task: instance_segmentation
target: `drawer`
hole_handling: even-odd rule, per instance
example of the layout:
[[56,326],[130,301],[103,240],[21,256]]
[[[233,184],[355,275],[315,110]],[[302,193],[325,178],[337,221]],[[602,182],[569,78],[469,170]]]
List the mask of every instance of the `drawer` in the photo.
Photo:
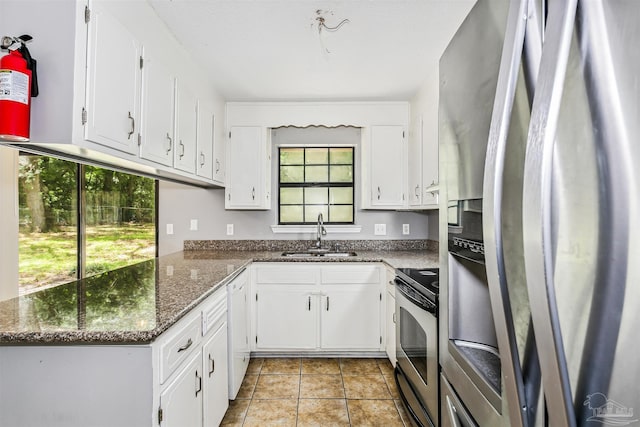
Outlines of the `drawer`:
[[256,284],[316,284],[318,276],[318,267],[311,265],[296,265],[292,263],[288,263],[284,266],[266,265],[260,265],[255,267],[256,279]]
[[198,348],[201,340],[201,315],[195,315],[184,319],[167,331],[169,335],[167,337],[160,346],[160,382],[164,383],[186,358],[191,354],[194,349]]
[[322,276],[321,284],[380,284],[380,268],[376,265],[341,265],[339,266],[328,266],[322,268]]

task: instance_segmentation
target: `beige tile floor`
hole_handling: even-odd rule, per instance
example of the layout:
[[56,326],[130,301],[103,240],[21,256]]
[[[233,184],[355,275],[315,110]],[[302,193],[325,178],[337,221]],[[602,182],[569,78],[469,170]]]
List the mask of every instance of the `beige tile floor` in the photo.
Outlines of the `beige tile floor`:
[[402,427],[410,425],[399,396],[393,377],[393,368],[388,359],[309,358],[253,358],[250,363],[236,400],[232,401],[223,421],[222,426],[366,426]]

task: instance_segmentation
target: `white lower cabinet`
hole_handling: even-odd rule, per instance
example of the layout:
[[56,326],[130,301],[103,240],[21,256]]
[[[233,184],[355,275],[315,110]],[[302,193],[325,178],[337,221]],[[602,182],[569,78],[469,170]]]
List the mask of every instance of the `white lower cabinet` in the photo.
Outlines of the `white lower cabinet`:
[[255,349],[259,351],[291,350],[314,351],[379,351],[384,348],[382,337],[382,288],[379,265],[373,264],[344,265],[326,264],[258,264],[254,265],[255,277]]
[[[176,360],[162,354],[164,350],[185,359],[173,372],[165,371],[162,375],[171,375],[167,381],[162,384],[158,412],[158,423],[161,427],[196,426],[219,425],[228,407],[227,324],[227,294],[225,288],[216,293],[201,305],[201,309],[182,320],[161,339],[171,345],[161,347],[161,365],[164,360]],[[193,335],[193,324],[197,324],[197,339]],[[180,327],[180,323],[187,326]]]
[[206,421],[205,426],[216,426],[220,424],[228,407],[228,373],[227,364],[228,360],[227,345],[227,323],[225,322],[203,346],[202,356],[203,360],[203,416]]
[[314,288],[309,288],[304,285],[286,284],[279,285],[268,284],[259,286],[258,297],[256,303],[256,347],[263,349],[294,349],[315,350],[317,346],[318,303]]
[[393,281],[395,277],[395,271],[388,267],[386,270],[387,277],[386,288],[386,310],[385,314],[386,336],[386,352],[389,359],[393,366],[396,367],[396,310],[395,285]]
[[227,307],[226,288],[222,288],[206,299],[150,344],[0,346],[0,426],[23,427],[33,426],[66,427],[160,426],[191,427],[217,426],[228,408],[227,379]]
[[203,418],[203,413],[202,390],[203,386],[202,369],[202,362],[201,351],[198,351],[180,371],[178,375],[165,387],[160,396],[159,425],[165,427],[202,426]]
[[322,292],[323,306],[321,310],[321,345],[323,349],[332,350],[350,349],[355,350],[364,350],[379,349],[382,344],[382,338],[380,320],[380,310],[382,297],[378,286],[374,284],[332,284],[330,285],[322,285]]

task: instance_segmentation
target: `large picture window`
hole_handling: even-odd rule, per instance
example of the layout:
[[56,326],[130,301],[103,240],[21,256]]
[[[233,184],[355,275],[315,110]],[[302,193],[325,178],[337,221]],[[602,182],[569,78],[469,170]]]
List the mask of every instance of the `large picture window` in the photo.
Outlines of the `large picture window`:
[[45,287],[53,286],[121,267],[156,256],[156,181],[152,179],[92,166],[88,166],[50,157],[21,153],[19,157],[19,282],[21,295]]
[[279,224],[285,225],[304,224],[315,224],[321,212],[325,223],[338,224],[354,224],[354,151],[353,147],[279,147]]

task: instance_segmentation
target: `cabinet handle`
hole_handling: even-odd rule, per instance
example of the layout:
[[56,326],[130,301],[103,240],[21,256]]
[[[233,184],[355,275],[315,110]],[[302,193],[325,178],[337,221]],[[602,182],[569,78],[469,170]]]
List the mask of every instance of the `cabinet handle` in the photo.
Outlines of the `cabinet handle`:
[[130,119],[131,123],[131,129],[129,133],[128,131],[128,139],[132,138],[131,137],[135,131],[135,119],[132,117],[131,112],[128,112],[128,118]]
[[200,167],[204,166],[206,157],[205,156],[205,155],[202,151],[200,154],[201,160]]
[[415,194],[416,198],[419,198],[419,185],[416,185],[415,190]]
[[195,373],[197,387],[199,387],[196,390],[195,395],[197,398],[198,394],[202,391],[202,377],[199,375],[197,369]]
[[308,311],[311,311],[311,296],[308,296]]
[[192,346],[193,342],[191,338],[189,338],[186,344],[178,349],[177,351],[178,353],[186,350]]
[[170,137],[169,133],[167,133],[166,138],[168,139],[169,143],[169,145],[166,151],[167,154],[172,150],[173,146],[172,138]]
[[396,322],[396,313],[394,312],[392,316],[392,320],[395,325]]
[[179,144],[181,148],[181,155],[180,153],[179,157],[181,160],[185,153],[185,147],[181,139],[179,143]]
[[381,196],[381,190],[379,186],[377,188],[377,199],[380,200]]
[[220,161],[219,163],[218,159],[216,159],[216,171],[215,169],[216,175],[220,170]]
[[255,200],[255,187],[252,187],[252,200]]
[[208,373],[209,377],[214,373],[215,369],[215,361],[211,356],[211,354],[208,355],[208,356],[210,363],[210,369]]
[[329,296],[326,296],[326,311],[329,311],[330,301],[330,300]]

